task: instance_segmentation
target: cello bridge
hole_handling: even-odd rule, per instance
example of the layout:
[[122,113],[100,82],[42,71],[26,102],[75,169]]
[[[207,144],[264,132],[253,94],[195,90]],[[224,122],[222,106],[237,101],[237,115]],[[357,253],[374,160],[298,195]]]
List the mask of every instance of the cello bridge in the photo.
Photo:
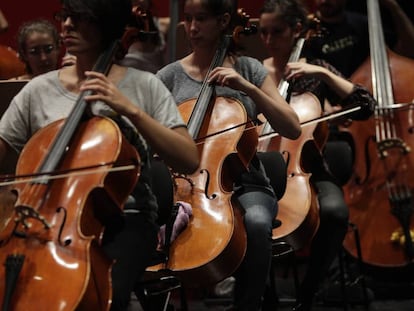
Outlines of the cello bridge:
[[388,150],[393,148],[400,149],[401,153],[405,155],[411,152],[411,148],[402,140],[397,138],[393,138],[389,139],[381,140],[377,145],[380,158],[385,159],[388,155]]

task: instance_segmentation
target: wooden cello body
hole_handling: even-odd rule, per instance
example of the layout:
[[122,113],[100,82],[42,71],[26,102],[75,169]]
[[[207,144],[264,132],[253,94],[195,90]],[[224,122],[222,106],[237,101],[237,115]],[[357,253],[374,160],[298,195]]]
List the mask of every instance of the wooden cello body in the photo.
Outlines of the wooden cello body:
[[[272,135],[273,131],[267,120],[264,125],[260,128],[260,135],[258,147],[258,151],[262,153],[279,152],[284,156],[287,166],[286,177],[287,175],[286,189],[282,197],[278,201],[279,208],[277,218],[283,225],[273,229],[272,238],[275,241],[285,241],[293,248],[297,250],[309,244],[317,230],[319,223],[319,216],[317,199],[309,180],[311,175],[305,166],[306,154],[310,155],[322,149],[322,140],[318,141],[322,136],[318,134],[324,125],[316,123],[303,126],[301,136],[295,140],[291,140],[284,137],[276,136]],[[319,119],[322,114],[322,110],[319,100],[312,93],[305,93],[292,96],[289,100],[290,105],[298,115],[300,123],[304,125],[307,121]],[[306,38],[299,38],[296,43],[289,58],[289,62],[293,62],[298,61]],[[287,100],[289,83],[283,79],[279,83],[278,88],[281,95]],[[273,163],[265,163],[265,168]],[[268,178],[272,179],[272,175]]]
[[[196,173],[189,176],[179,176],[175,178],[176,185],[175,200],[190,202],[193,208],[193,215],[188,226],[171,245],[167,268],[172,270],[184,281],[194,285],[199,284],[213,284],[232,274],[237,268],[243,259],[246,247],[246,239],[241,210],[237,207],[237,203],[233,198],[233,175],[240,174],[241,170],[246,168],[254,154],[257,141],[257,134],[253,124],[240,127],[247,119],[247,114],[242,104],[232,98],[217,97],[214,101],[214,106],[208,118],[204,120],[204,126],[200,133],[202,138],[215,133],[215,129],[234,128],[218,135],[204,139],[198,144],[201,156],[199,169]],[[195,102],[190,100],[181,104],[179,108],[185,121],[191,115]]]
[[[287,181],[285,193],[278,202],[279,207],[278,212],[277,219],[281,221],[282,225],[273,229],[272,239],[275,241],[286,241],[294,250],[299,250],[310,243],[318,228],[319,224],[319,207],[316,195],[312,186],[309,181],[311,174],[309,171],[310,164],[307,159],[311,159],[311,154],[320,152],[319,137],[323,137],[322,133],[323,127],[322,123],[314,123],[314,124],[302,126],[302,135],[296,140],[291,140],[284,137],[273,137],[271,143],[266,147],[267,152],[272,151],[280,151],[286,160],[287,168]],[[298,115],[300,123],[304,124],[308,121],[320,118],[322,111],[321,106],[317,98],[312,93],[303,93],[303,94],[292,96],[289,103]],[[262,148],[261,144],[265,141],[260,136],[258,151]]]
[[[105,224],[115,215],[120,213],[127,197],[134,187],[139,175],[139,154],[124,138],[115,122],[103,117],[84,118],[86,103],[83,99],[87,92],[81,94],[72,111],[67,119],[54,122],[37,132],[25,146],[19,158],[16,173],[21,176],[36,174],[27,180],[15,184],[12,189],[17,198],[12,216],[8,220],[0,235],[0,262],[4,265],[0,271],[0,302],[4,311],[11,310],[109,310],[112,296],[111,273],[112,261],[108,259],[100,248]],[[106,73],[112,62],[113,49],[108,55],[102,55],[94,69],[101,72]],[[125,170],[111,170],[116,166],[133,166]]]
[[[352,136],[355,154],[354,171],[348,183],[344,186],[345,198],[350,210],[350,221],[356,225],[359,231],[363,262],[369,266],[379,268],[403,268],[412,267],[414,256],[413,242],[414,238],[413,202],[414,180],[413,130],[414,123],[412,105],[414,91],[410,85],[414,78],[414,60],[400,56],[387,49],[384,42],[379,14],[379,8],[376,0],[368,0],[368,7],[370,26],[370,40],[371,56],[351,77],[352,81],[363,85],[372,91],[378,103],[374,116],[366,121],[354,121],[351,126],[341,129]],[[358,257],[355,241],[351,235],[347,235],[344,242],[345,249],[352,255]]]
[[6,79],[10,79],[25,74],[25,66],[23,62],[19,58],[16,51],[11,48],[6,46],[0,45],[0,80]]

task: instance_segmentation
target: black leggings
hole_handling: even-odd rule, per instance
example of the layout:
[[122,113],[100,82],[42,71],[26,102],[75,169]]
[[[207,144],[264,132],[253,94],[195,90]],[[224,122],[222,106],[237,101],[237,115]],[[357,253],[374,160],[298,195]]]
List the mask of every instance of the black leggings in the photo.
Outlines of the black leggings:
[[260,191],[254,191],[242,194],[238,199],[241,205],[245,211],[244,220],[247,236],[247,248],[245,256],[241,265],[235,275],[236,280],[235,291],[235,304],[238,310],[260,310],[265,288],[266,282],[268,278],[271,260],[271,248],[272,224],[277,212],[277,202],[275,197]]
[[107,227],[104,235],[103,246],[105,253],[112,259],[116,260],[112,268],[112,285],[113,293],[111,311],[126,311],[129,304],[130,297],[136,283],[143,275],[147,266],[153,258],[157,243],[157,227],[146,220],[144,215],[137,213],[126,213],[120,220],[121,230],[114,228]]

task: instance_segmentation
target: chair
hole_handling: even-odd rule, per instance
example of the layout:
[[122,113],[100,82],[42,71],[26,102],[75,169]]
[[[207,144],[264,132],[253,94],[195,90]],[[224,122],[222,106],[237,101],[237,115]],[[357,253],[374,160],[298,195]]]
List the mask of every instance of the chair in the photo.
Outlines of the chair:
[[135,293],[144,309],[145,310],[158,311],[156,310],[165,311],[170,310],[172,306],[170,305],[171,297],[172,293],[177,290],[179,291],[180,303],[180,311],[187,311],[188,309],[187,301],[184,289],[179,279],[172,275],[170,276],[163,276],[155,279],[151,279],[145,280],[137,284],[135,291]]
[[[174,222],[178,212],[179,205],[174,204],[173,191],[173,184],[171,175],[167,166],[160,160],[156,158],[151,161],[152,190],[155,196],[156,196],[159,208],[159,214],[158,225],[166,224],[165,237],[166,245],[163,251],[158,251],[154,253],[153,260],[149,266],[154,266],[162,263],[167,260],[169,243]],[[135,293],[143,305],[147,304],[149,310],[160,310],[164,311],[168,310],[171,294],[178,289],[180,297],[180,310],[184,311],[188,310],[187,302],[184,289],[179,279],[172,275],[168,275],[162,274],[160,277],[157,273],[155,277],[149,277],[147,273],[145,280],[136,283]]]

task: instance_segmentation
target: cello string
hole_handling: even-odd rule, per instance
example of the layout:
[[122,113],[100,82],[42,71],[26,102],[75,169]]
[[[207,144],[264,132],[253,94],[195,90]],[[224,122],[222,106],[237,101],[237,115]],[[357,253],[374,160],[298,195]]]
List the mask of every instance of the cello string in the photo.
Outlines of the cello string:
[[112,164],[103,164],[98,168],[77,168],[70,170],[69,169],[67,173],[52,175],[49,173],[44,173],[38,174],[34,177],[26,178],[22,178],[18,176],[14,176],[15,180],[0,182],[0,187],[5,186],[23,183],[30,183],[28,182],[34,183],[37,181],[52,180],[70,177],[77,176],[87,175],[105,172],[115,172],[131,170],[135,169],[139,165],[127,165],[109,168],[105,168],[102,166],[107,166]]

